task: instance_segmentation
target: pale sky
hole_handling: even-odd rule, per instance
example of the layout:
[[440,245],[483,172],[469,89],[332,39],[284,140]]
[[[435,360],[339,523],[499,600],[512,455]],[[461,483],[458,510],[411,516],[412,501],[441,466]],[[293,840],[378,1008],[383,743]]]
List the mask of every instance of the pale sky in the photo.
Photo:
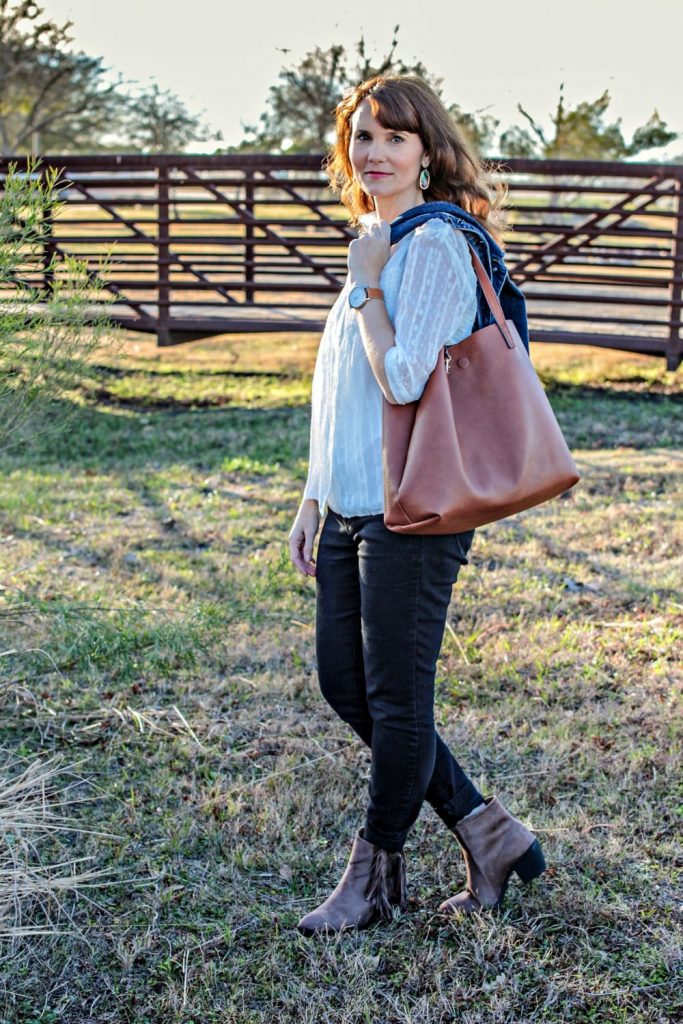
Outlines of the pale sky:
[[[237,143],[241,137],[240,122],[256,124],[282,65],[290,66],[318,45],[322,50],[341,42],[350,56],[363,33],[367,54],[379,58],[388,52],[394,25],[399,25],[397,53],[406,63],[421,59],[430,72],[443,78],[443,99],[471,111],[484,108],[502,122],[499,130],[523,121],[515,106],[519,102],[546,126],[563,80],[568,104],[597,98],[606,87],[612,94],[608,120],[620,119],[626,137],[656,109],[672,129],[683,133],[683,0],[494,0],[423,0],[325,2],[196,0],[39,0],[46,13],[56,20],[73,20],[74,46],[103,59],[106,65],[145,86],[155,80],[162,89],[171,89],[224,135],[225,143]],[[683,152],[683,136],[662,152],[672,155]],[[639,159],[657,159],[658,153],[644,153]]]

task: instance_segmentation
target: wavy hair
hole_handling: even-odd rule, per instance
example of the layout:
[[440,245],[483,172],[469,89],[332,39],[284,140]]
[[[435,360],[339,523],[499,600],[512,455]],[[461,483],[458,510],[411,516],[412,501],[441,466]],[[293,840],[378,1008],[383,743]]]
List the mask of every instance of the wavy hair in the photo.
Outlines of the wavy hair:
[[507,194],[505,185],[492,179],[490,169],[482,163],[439,97],[419,76],[386,73],[373,76],[347,92],[334,109],[336,133],[336,140],[322,164],[332,190],[351,214],[351,226],[360,227],[359,215],[375,210],[373,201],[354,178],[349,154],[351,135],[351,117],[363,100],[367,98],[373,115],[384,128],[418,133],[429,156],[430,184],[424,193],[426,201],[442,201],[453,202],[475,217],[500,246],[507,226],[503,205]]

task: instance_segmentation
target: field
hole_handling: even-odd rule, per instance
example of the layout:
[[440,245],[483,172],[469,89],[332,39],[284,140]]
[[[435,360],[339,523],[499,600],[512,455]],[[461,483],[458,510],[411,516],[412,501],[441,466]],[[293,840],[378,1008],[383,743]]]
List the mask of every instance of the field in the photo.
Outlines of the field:
[[22,925],[59,933],[6,937],[1,958],[0,1021],[13,1024],[379,1024],[674,1023],[682,1014],[681,657],[683,650],[683,403],[680,374],[666,373],[663,361],[588,348],[532,345],[532,356],[583,477],[568,496],[480,529],[455,588],[437,674],[437,727],[484,793],[494,793],[540,837],[550,869],[526,889],[511,883],[504,915],[455,920],[437,914],[437,904],[463,886],[460,846],[426,804],[407,842],[409,907],[390,924],[325,939],[299,936],[295,921],[328,894],[346,864],[354,831],[363,819],[371,754],[323,701],[317,686],[314,651],[314,581],[298,575],[288,561],[287,540],[306,476],[314,335],[235,336],[158,352],[152,343],[129,335],[117,356],[103,351],[91,375],[70,399],[70,426],[29,457],[5,454],[0,461],[0,667],[3,677],[0,730],[6,777],[15,778],[38,756],[57,769],[50,799],[71,825],[37,837],[34,851],[8,828],[8,849],[26,849],[29,860],[107,872],[51,898],[24,902]]

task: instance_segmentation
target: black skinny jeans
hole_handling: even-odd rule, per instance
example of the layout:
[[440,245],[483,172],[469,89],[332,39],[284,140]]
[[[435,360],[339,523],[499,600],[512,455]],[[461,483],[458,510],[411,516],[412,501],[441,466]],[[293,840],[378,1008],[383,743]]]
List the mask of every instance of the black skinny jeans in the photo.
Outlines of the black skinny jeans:
[[425,798],[450,829],[484,799],[470,780],[434,728],[434,678],[453,585],[470,548],[475,530],[445,535],[410,535],[393,532],[384,525],[383,514],[345,517],[329,508],[319,538],[316,560],[316,650],[320,690],[327,701],[371,749],[371,769],[364,835],[368,841],[391,851],[401,850]]

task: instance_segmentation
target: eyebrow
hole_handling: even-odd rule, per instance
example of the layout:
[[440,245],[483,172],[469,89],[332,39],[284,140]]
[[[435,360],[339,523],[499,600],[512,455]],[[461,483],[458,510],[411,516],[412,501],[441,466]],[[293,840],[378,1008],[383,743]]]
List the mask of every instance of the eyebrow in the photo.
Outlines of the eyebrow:
[[[385,133],[389,133],[393,134],[398,133],[403,133],[407,134],[409,130],[399,129],[385,129]],[[355,131],[364,131],[368,132],[370,130],[361,126],[357,126]]]

